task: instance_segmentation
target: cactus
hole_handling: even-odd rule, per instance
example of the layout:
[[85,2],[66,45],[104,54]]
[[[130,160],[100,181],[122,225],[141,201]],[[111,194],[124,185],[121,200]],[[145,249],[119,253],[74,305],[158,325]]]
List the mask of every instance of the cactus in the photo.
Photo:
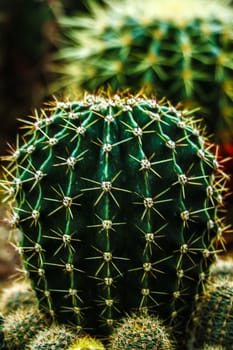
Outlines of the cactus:
[[0,304],[0,312],[4,315],[11,313],[13,310],[15,311],[22,308],[29,308],[37,305],[37,299],[34,292],[29,284],[30,283],[18,282],[17,282],[3,289],[1,293]]
[[183,337],[184,324],[191,313],[196,294],[202,291],[209,267],[215,254],[215,241],[220,240],[224,229],[223,223],[218,217],[218,209],[221,205],[225,177],[217,160],[209,151],[209,146],[192,119],[190,111],[179,111],[169,104],[146,96],[114,95],[102,93],[94,96],[86,95],[81,99],[74,102],[55,102],[25,122],[26,131],[22,144],[18,144],[5,159],[9,162],[4,168],[5,177],[1,184],[7,201],[12,201],[12,208],[8,218],[13,230],[18,227],[23,233],[23,240],[18,248],[24,255],[25,267],[33,283],[42,310],[61,323],[71,322],[81,329],[88,329],[92,335],[107,335],[117,320],[130,311],[147,309],[150,313],[157,313],[168,325],[173,325],[176,335],[181,331]]
[[69,346],[68,350],[105,350],[104,346],[103,345],[99,340],[92,338],[88,336],[84,336],[86,337],[81,337],[71,345]]
[[12,312],[4,317],[3,329],[3,333],[7,349],[10,350],[24,349],[24,348],[35,335],[47,325],[46,319],[43,314],[40,313],[37,308],[29,308],[31,309],[25,308],[27,309],[20,309],[16,311],[16,312],[12,310]]
[[201,348],[205,343],[211,346],[221,346],[226,350],[232,349],[233,325],[233,281],[219,279],[214,282],[210,282],[206,292],[201,296],[197,302],[197,306],[192,318],[193,324],[193,330],[192,330],[194,341],[194,348]]
[[75,338],[75,334],[70,330],[63,326],[52,326],[48,328],[40,331],[31,341],[27,346],[27,350],[66,350]]
[[139,1],[129,0],[113,2],[107,0],[107,8],[101,8],[95,1],[91,2],[92,17],[89,15],[81,19],[76,16],[62,19],[62,27],[65,35],[68,39],[61,49],[58,55],[60,82],[56,81],[51,90],[58,89],[66,86],[70,94],[74,87],[79,90],[84,89],[91,91],[103,85],[109,85],[116,90],[123,87],[137,89],[146,88],[161,97],[165,96],[175,104],[182,100],[187,106],[193,105],[202,107],[210,133],[229,132],[229,127],[233,135],[233,66],[232,62],[233,36],[233,10],[227,3],[221,0],[212,1],[200,0],[181,0],[178,5],[176,0],[155,1],[151,0]]
[[3,333],[4,323],[4,318],[2,314],[0,314],[0,350],[7,350],[5,342],[4,331]]
[[233,262],[230,260],[217,259],[215,263],[211,265],[211,267],[209,273],[210,276],[209,277],[213,282],[217,279],[228,279],[233,280]]
[[221,346],[210,346],[205,344],[203,348],[199,349],[196,350],[223,350],[225,349]]
[[129,350],[127,349],[138,350],[142,349],[151,350],[155,349],[164,350],[170,350],[174,349],[174,345],[170,339],[169,335],[166,329],[162,324],[159,319],[155,317],[151,317],[147,315],[133,315],[122,320],[120,324],[115,329],[111,337],[111,341],[110,343],[109,350]]

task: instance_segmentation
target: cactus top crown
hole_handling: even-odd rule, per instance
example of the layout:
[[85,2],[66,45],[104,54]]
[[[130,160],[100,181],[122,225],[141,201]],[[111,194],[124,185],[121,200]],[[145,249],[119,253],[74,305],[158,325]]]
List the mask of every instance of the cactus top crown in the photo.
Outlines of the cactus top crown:
[[120,316],[131,310],[145,309],[151,312],[158,312],[167,321],[175,322],[177,327],[182,326],[190,312],[196,295],[202,288],[215,252],[214,242],[222,233],[221,222],[217,216],[217,208],[222,204],[221,191],[225,180],[223,175],[216,181],[215,172],[221,174],[221,167],[208,149],[200,131],[188,117],[190,112],[178,110],[170,105],[140,96],[114,97],[86,96],[81,100],[73,102],[56,102],[54,106],[35,114],[34,119],[25,121],[28,129],[23,139],[23,144],[16,147],[11,153],[2,186],[6,194],[6,199],[15,199],[9,221],[13,228],[20,227],[23,233],[23,240],[19,249],[24,253],[25,267],[29,272],[42,309],[62,322],[72,322],[79,327],[109,329]]

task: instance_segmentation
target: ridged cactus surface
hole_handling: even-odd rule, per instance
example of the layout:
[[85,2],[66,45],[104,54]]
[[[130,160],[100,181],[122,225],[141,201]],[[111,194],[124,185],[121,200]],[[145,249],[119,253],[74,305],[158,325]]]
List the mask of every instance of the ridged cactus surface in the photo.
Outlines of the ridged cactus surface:
[[128,0],[114,2],[106,0],[107,8],[101,8],[95,1],[91,2],[92,16],[65,18],[62,23],[64,35],[70,39],[61,49],[58,60],[65,65],[58,68],[61,74],[60,84],[56,80],[55,85],[57,89],[63,86],[68,88],[85,89],[91,91],[103,85],[109,85],[114,89],[133,87],[135,89],[146,88],[161,97],[165,96],[175,103],[182,101],[203,108],[210,132],[215,132],[219,134],[230,127],[233,133],[233,122],[232,118],[233,106],[233,55],[233,10],[224,0],[209,1],[203,0],[182,0],[178,2],[174,0],[155,1],[151,0],[140,1]]
[[233,345],[232,341],[233,337],[233,282],[226,279],[224,280],[220,278],[210,283],[205,294],[199,299],[196,305],[196,310],[193,316],[193,327],[194,345],[198,348],[202,348],[204,343],[214,346],[222,346],[224,350],[229,350],[233,349]]
[[157,313],[168,323],[174,325],[183,335],[184,325],[191,312],[196,294],[202,290],[215,251],[214,241],[220,238],[222,233],[221,223],[217,216],[217,209],[222,202],[221,191],[225,180],[221,173],[221,167],[206,146],[204,139],[190,117],[191,112],[178,110],[168,104],[142,96],[103,96],[87,96],[75,102],[56,102],[40,112],[36,112],[34,117],[25,123],[26,131],[22,143],[18,142],[8,158],[9,163],[5,168],[5,178],[2,182],[6,200],[13,199],[9,221],[13,229],[19,227],[23,233],[23,240],[17,249],[23,253],[26,268],[35,288],[41,309],[60,322],[74,323],[79,330],[83,328],[98,335],[108,332],[117,320],[127,312],[146,309],[151,313]]
[[167,329],[163,325],[161,321],[156,317],[150,317],[145,314],[140,316],[134,315],[129,317],[123,318],[114,331],[111,337],[111,341],[108,348],[110,350],[124,350],[133,349],[144,350],[142,349],[151,350],[155,349],[164,350],[175,350],[174,345]]

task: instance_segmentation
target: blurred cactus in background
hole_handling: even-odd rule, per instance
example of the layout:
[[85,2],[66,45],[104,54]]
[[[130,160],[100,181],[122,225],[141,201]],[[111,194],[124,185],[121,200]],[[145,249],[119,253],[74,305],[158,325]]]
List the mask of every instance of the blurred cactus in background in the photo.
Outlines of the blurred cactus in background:
[[159,98],[165,96],[174,104],[181,101],[187,105],[200,106],[208,127],[208,131],[215,134],[215,140],[225,136],[230,131],[233,136],[233,53],[233,11],[226,1],[182,0],[178,4],[176,0],[168,0],[160,1],[146,0],[142,2],[131,0],[119,1],[115,3],[105,0],[106,7],[99,6],[95,1],[90,1],[90,14],[80,17],[66,17],[61,20],[61,24],[64,34],[68,39],[58,55],[58,61],[65,66],[58,65],[61,75],[60,81],[56,81],[53,88],[58,89],[64,87],[66,92],[71,93],[73,89],[93,91],[103,85],[109,85],[115,90],[129,87],[134,91],[142,88],[155,92]]

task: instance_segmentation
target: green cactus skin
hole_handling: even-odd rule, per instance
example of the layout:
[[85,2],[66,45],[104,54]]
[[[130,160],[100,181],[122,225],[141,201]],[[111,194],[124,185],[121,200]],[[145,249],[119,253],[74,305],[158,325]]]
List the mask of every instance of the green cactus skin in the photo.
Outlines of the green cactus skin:
[[221,280],[210,283],[206,291],[197,301],[196,309],[193,315],[193,326],[194,348],[202,348],[203,344],[207,344],[210,346],[221,346],[226,350],[233,350],[233,345],[232,341],[233,337],[233,282],[228,280]]
[[233,38],[233,10],[225,1],[181,0],[178,5],[176,0],[166,0],[162,1],[146,0],[142,2],[131,0],[113,2],[107,0],[107,8],[101,8],[95,1],[91,1],[91,8],[92,16],[87,16],[81,19],[76,16],[62,19],[62,27],[65,35],[68,39],[61,49],[57,59],[64,65],[57,67],[61,76],[60,83],[56,82],[52,89],[59,89],[66,86],[70,95],[74,87],[79,90],[86,89],[90,92],[104,85],[110,86],[114,89],[131,88],[138,90],[146,87],[148,91],[156,92],[157,96],[165,96],[175,104],[181,101],[187,105],[202,107],[210,133],[229,132],[229,127],[233,131]]
[[201,291],[215,252],[214,242],[221,238],[224,227],[218,217],[218,207],[222,205],[222,189],[225,179],[218,162],[206,147],[206,143],[187,111],[178,111],[172,106],[144,96],[102,94],[101,96],[87,95],[75,102],[55,102],[26,122],[26,131],[22,145],[17,144],[9,156],[2,187],[6,193],[5,200],[13,199],[9,222],[13,229],[19,227],[23,234],[23,241],[18,249],[23,252],[25,265],[35,288],[41,309],[60,322],[72,322],[79,329],[86,328],[91,335],[103,335],[110,332],[115,322],[127,312],[145,309],[152,313],[156,312],[183,336],[184,326],[191,312],[196,294]]
[[52,326],[48,328],[40,331],[28,345],[27,348],[29,350],[66,350],[69,346],[74,340],[75,338],[75,334],[70,330],[63,326]]
[[6,345],[7,349],[12,350],[24,349],[29,342],[36,334],[38,332],[47,326],[47,321],[43,314],[39,312],[37,308],[27,308],[23,309],[20,309],[15,312],[12,310],[11,314],[9,314],[4,317],[3,332]]
[[1,293],[0,304],[0,312],[4,315],[6,315],[21,308],[29,308],[33,306],[37,306],[38,302],[34,291],[28,282],[25,283],[21,281],[21,282],[14,283],[11,285],[3,289]]
[[68,349],[69,350],[105,350],[105,348],[102,343],[98,340],[90,337],[89,336],[85,336],[80,338],[71,345]]
[[162,324],[159,319],[155,317],[151,317],[147,315],[133,315],[135,316],[130,316],[122,320],[120,324],[116,327],[111,337],[111,341],[110,343],[109,350],[138,350],[142,349],[151,350],[155,349],[164,350],[171,350],[175,349],[167,330]]

